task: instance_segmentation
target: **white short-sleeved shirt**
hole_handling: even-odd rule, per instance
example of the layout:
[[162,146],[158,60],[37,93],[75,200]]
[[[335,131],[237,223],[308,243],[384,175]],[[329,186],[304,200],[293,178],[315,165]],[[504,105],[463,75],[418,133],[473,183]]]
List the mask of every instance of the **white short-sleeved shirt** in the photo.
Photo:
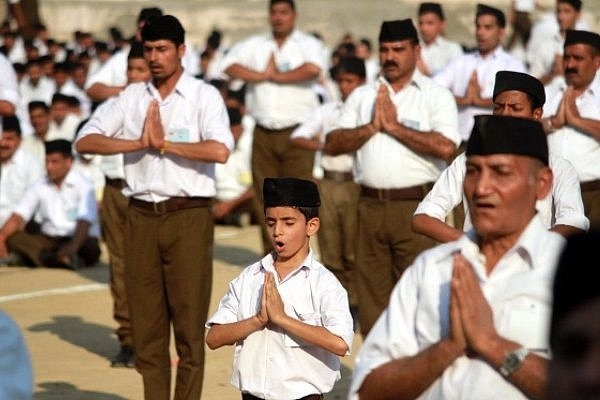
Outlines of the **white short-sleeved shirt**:
[[[322,55],[322,44],[314,37],[295,29],[280,48],[277,44],[270,33],[255,35],[233,46],[222,59],[221,70],[225,71],[230,65],[237,64],[256,71],[264,71],[273,53],[277,67],[279,71],[289,71],[297,68],[306,63],[314,64],[322,70],[326,69],[326,63]],[[318,98],[312,86],[315,80],[299,83],[283,84],[271,82],[248,83],[246,101],[249,112],[255,119],[258,125],[271,129],[280,129],[289,127],[303,122],[314,108],[318,106]]]
[[432,43],[428,44],[422,41],[420,42],[421,52],[421,57],[424,63],[427,67],[432,77],[452,61],[464,54],[463,50],[460,44],[449,40],[442,36],[438,35]]
[[[438,73],[433,78],[436,82],[449,89],[455,96],[460,97],[465,95],[468,87],[469,81],[474,71],[477,72],[478,80],[481,90],[481,94],[482,98],[492,98],[495,81],[495,76],[498,71],[503,70],[522,72],[526,72],[526,68],[522,62],[508,54],[500,45],[492,53],[483,58],[478,51],[466,54],[454,60]],[[469,139],[474,122],[474,116],[482,114],[492,114],[492,108],[487,108],[471,106],[459,106],[459,131],[464,142]]]
[[[0,79],[0,101],[6,101],[12,104],[17,108],[19,106],[20,96],[19,86],[15,71],[11,63],[4,54],[0,54],[0,75],[3,79]],[[0,130],[2,126],[0,117]]]
[[42,233],[54,237],[68,237],[73,235],[78,220],[83,220],[91,223],[88,234],[93,237],[99,237],[100,233],[98,219],[97,204],[93,185],[85,176],[71,168],[64,180],[59,188],[45,176],[31,185],[26,191],[23,197],[15,207],[13,212],[19,215],[26,221],[30,220],[35,214],[40,220]]
[[[326,136],[332,129],[337,119],[341,114],[343,103],[342,101],[333,101],[324,104],[316,108],[310,117],[306,120],[297,128],[293,132],[289,139],[300,138],[305,138],[310,139],[318,136],[321,142],[325,144]],[[319,166],[325,170],[341,172],[351,172],[354,158],[352,154],[343,154],[334,156],[323,154],[319,151]]]
[[[216,88],[186,74],[182,74],[173,91],[163,100],[152,83],[138,83],[130,85],[107,107],[97,111],[80,130],[77,140],[87,135],[97,133],[112,137],[118,136],[130,140],[138,140],[141,136],[144,123],[149,105],[152,100],[158,101],[166,139],[171,142],[191,143],[212,140],[223,143],[229,150],[233,149],[234,143],[224,102]],[[145,201],[160,202],[174,196],[187,196],[214,197],[216,193],[214,178],[215,163],[189,160],[185,158],[170,154],[161,155],[157,152],[143,150],[124,154],[126,187],[123,192],[127,196],[132,196]]]
[[45,76],[41,76],[36,86],[31,82],[29,76],[25,76],[21,81],[19,85],[20,94],[21,96],[22,105],[26,110],[30,101],[41,101],[45,103],[49,106],[56,89],[55,81]]
[[[407,127],[420,131],[436,131],[458,144],[460,139],[457,129],[457,110],[455,100],[449,91],[415,69],[411,82],[398,92],[394,91],[384,78],[379,78],[375,85],[366,85],[355,89],[345,102],[342,113],[332,128],[352,129],[369,123],[372,119],[377,92],[380,85],[386,85],[393,103],[398,111],[398,121]],[[441,159],[416,153],[388,134],[378,132],[357,150],[353,171],[356,182],[362,185],[381,189],[404,188],[435,181],[447,164]]]
[[97,83],[103,84],[109,86],[124,86],[127,82],[127,77],[126,73],[127,69],[127,59],[130,48],[131,47],[127,46],[122,49],[114,53],[95,73],[88,76],[85,85],[85,90],[89,89],[93,85]]
[[[264,399],[293,399],[312,394],[329,392],[340,377],[340,362],[338,356],[323,349],[306,343],[287,334],[279,328],[268,326],[237,343],[235,348],[232,379],[231,383],[242,391]],[[315,260],[312,250],[300,266],[282,281],[277,282],[277,288],[284,304],[286,314],[307,324],[324,327],[344,340],[350,350],[354,336],[346,291],[332,273]],[[252,317],[260,311],[262,290],[265,273],[273,273],[278,280],[273,263],[273,255],[269,254],[259,261],[245,268],[239,276],[230,283],[227,294],[222,298],[216,313],[208,319],[207,325],[232,323]]]
[[[551,150],[571,162],[577,172],[580,182],[585,182],[600,179],[600,140],[570,126],[566,126],[548,135],[548,143]],[[581,117],[600,121],[600,77],[597,73],[595,78],[588,88],[576,99],[575,103]],[[550,116],[555,115],[559,107],[566,89],[566,82],[560,76],[545,88],[547,100],[544,107],[544,116]]]
[[[413,356],[448,336],[450,328],[450,285],[453,267],[453,254],[459,250],[473,266],[479,279],[482,291],[492,309],[496,329],[501,336],[547,356],[549,348],[548,336],[551,308],[552,285],[556,264],[565,240],[560,235],[547,230],[538,218],[534,217],[513,247],[507,251],[488,276],[478,247],[472,239],[474,231],[454,242],[443,244],[421,253],[410,268],[406,270],[392,292],[388,308],[384,311],[367,337],[357,357],[349,399],[358,399],[357,393],[368,374],[377,367],[394,359]],[[525,395],[483,360],[461,356],[445,369],[441,376],[432,383],[418,399],[423,400],[478,399],[496,400],[515,399],[525,399]]]
[[28,153],[20,147],[19,147],[8,162],[1,165],[0,182],[0,226],[4,225],[12,213],[14,207],[23,196],[28,186],[35,182],[44,176],[45,171],[43,166],[36,157]]
[[[576,172],[570,162],[550,152],[549,165],[553,172],[553,181],[551,194],[544,199],[537,201],[536,207],[543,223],[548,228],[557,225],[568,225],[587,231],[589,227],[589,220],[585,215],[579,182]],[[461,153],[442,173],[431,190],[419,204],[414,214],[426,214],[439,220],[444,221],[447,215],[462,201],[465,209],[465,218],[463,230],[467,231],[471,229],[472,225],[466,200],[464,196],[463,185],[466,172],[466,153]]]
[[226,163],[219,163],[215,165],[216,186],[217,192],[216,196],[217,200],[222,201],[233,200],[243,195],[252,184],[251,155],[251,147],[254,125],[252,122],[252,118],[248,116],[244,116],[242,123],[244,129]]
[[536,78],[540,78],[551,71],[557,55],[563,55],[564,39],[557,31],[554,35],[551,35],[543,41],[535,48],[530,48],[527,53],[527,60],[529,67],[529,73]]

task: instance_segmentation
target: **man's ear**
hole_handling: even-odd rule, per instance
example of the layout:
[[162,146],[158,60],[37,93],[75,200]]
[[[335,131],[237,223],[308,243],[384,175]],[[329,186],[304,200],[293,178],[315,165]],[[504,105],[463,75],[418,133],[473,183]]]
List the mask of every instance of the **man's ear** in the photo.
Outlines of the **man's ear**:
[[541,167],[538,172],[538,181],[536,193],[538,200],[542,200],[548,196],[552,189],[553,181],[553,174],[552,170],[548,167]]
[[320,227],[320,220],[318,217],[314,217],[307,222],[306,232],[307,236],[312,236],[316,234]]

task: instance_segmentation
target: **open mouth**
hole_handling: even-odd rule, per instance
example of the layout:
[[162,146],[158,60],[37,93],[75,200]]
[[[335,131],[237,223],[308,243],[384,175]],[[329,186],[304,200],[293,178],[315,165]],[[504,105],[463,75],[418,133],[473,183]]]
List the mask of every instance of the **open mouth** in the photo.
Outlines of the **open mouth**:
[[285,243],[282,241],[276,241],[274,242],[276,250],[279,251],[283,250],[285,246]]

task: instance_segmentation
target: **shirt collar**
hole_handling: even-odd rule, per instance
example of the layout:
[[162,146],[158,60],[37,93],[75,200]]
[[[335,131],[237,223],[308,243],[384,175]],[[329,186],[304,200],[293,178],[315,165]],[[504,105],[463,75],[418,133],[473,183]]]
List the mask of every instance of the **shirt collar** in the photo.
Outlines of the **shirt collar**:
[[[193,85],[190,84],[192,79],[195,80],[197,79],[192,77],[183,70],[183,72],[179,78],[174,88],[173,93],[176,93],[182,96],[184,98],[193,96]],[[146,87],[151,96],[157,100],[160,101],[161,98],[157,88],[153,85],[152,81],[148,81],[150,82],[146,82]]]
[[[422,86],[425,79],[428,79],[416,68],[415,67],[410,83],[406,86],[410,85],[414,86],[420,90]],[[394,93],[390,83],[382,76],[377,77],[377,81],[379,84],[383,84],[387,86],[390,91],[390,93]]]
[[[274,260],[275,262],[275,253],[272,251],[261,259],[259,263],[256,264],[256,269],[252,272],[255,274],[265,271],[275,273]],[[303,269],[309,271],[314,267],[315,259],[313,250],[309,247],[309,252],[306,258],[302,262],[298,268],[296,268],[292,274],[299,269]]]
[[489,55],[484,58],[479,51],[476,51],[475,54],[476,57],[481,59],[494,58],[494,59],[498,57],[500,54],[504,52],[502,45],[498,45]]
[[[538,267],[536,260],[540,259],[540,255],[544,253],[547,249],[542,248],[542,243],[539,239],[541,233],[548,231],[542,221],[540,216],[536,214],[529,223],[513,247],[509,250],[503,256],[512,252],[518,252],[530,268],[534,269]],[[479,248],[476,241],[476,233],[475,229],[471,229],[462,236],[456,241],[447,243],[440,253],[439,260],[445,259],[451,257],[455,252],[460,252],[472,263],[480,257]]]

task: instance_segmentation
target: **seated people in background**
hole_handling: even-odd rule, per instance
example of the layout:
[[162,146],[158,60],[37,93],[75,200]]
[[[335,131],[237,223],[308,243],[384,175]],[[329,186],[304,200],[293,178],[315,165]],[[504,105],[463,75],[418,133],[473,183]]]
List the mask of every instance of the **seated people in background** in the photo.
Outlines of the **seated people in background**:
[[530,119],[493,115],[477,116],[466,148],[467,166],[464,188],[474,228],[456,241],[440,245],[421,253],[402,276],[392,292],[388,307],[377,321],[358,354],[349,399],[418,399],[425,400],[454,399],[542,399],[546,393],[548,358],[548,333],[552,284],[556,264],[564,241],[563,237],[546,229],[535,209],[536,202],[550,194],[553,173],[548,166],[548,150],[546,137],[540,122]]
[[29,119],[33,128],[33,134],[23,137],[22,144],[23,148],[36,157],[42,166],[45,162],[45,146],[44,142],[48,139],[48,134],[50,127],[51,116],[50,111],[50,107],[45,103],[41,101],[33,101],[28,104]]
[[52,98],[52,102],[50,107],[51,119],[49,130],[47,134],[46,140],[51,140],[62,139],[70,141],[74,141],[75,133],[77,132],[77,128],[81,121],[81,119],[77,114],[72,111],[73,101],[69,96],[58,93],[55,93]]
[[598,283],[595,256],[600,240],[600,231],[592,231],[587,234],[574,235],[568,239],[558,265],[554,281],[552,317],[550,332],[550,345],[552,356],[550,364],[548,388],[548,399],[554,400],[593,399],[600,399],[600,287]]
[[206,337],[207,347],[214,349],[227,345],[235,345],[234,368],[231,381],[242,393],[242,399],[322,399],[322,394],[329,392],[340,377],[340,356],[346,355],[351,347],[354,336],[346,291],[330,272],[315,260],[309,241],[317,233],[320,224],[318,214],[320,202],[318,189],[314,182],[295,178],[265,178],[263,189],[265,224],[272,242],[272,251],[259,261],[245,268],[240,275],[232,281],[216,312],[206,323],[210,329]]
[[23,196],[28,186],[42,177],[44,174],[43,166],[35,157],[23,149],[19,122],[16,117],[4,117],[2,123],[2,130],[0,142],[0,227],[6,222],[12,213],[14,207]]
[[227,107],[231,131],[235,141],[235,147],[225,164],[215,164],[216,191],[216,201],[212,208],[216,223],[228,225],[242,226],[246,223],[244,220],[245,216],[249,217],[252,211],[252,200],[254,196],[254,191],[252,185],[252,176],[250,163],[251,151],[251,138],[242,136],[252,133],[244,130],[242,123],[242,116],[238,108]]
[[[100,255],[97,207],[92,184],[85,178],[71,168],[73,161],[71,142],[64,140],[46,141],[46,164],[47,176],[32,184],[15,207],[12,214],[0,230],[0,256],[6,256],[9,251],[21,256],[25,265],[56,267],[75,269],[82,265],[89,266],[97,262]],[[24,224],[32,218],[36,212],[40,219],[41,231],[37,233],[29,233],[21,230]]]
[[[462,236],[462,232],[458,226],[453,227],[444,222],[447,215],[462,202],[465,209],[464,231],[470,230],[471,225],[462,188],[466,170],[464,153],[461,153],[443,172],[432,189],[419,204],[413,217],[413,230],[431,237],[441,242],[455,240]],[[554,174],[551,196],[538,202],[536,208],[540,214],[545,225],[550,229],[566,236],[573,233],[585,231],[589,228],[589,222],[585,215],[577,174],[571,163],[550,151],[550,165]],[[509,115],[540,120],[545,99],[544,87],[536,78],[523,73],[508,71],[499,71],[496,75],[493,97],[495,115]]]

